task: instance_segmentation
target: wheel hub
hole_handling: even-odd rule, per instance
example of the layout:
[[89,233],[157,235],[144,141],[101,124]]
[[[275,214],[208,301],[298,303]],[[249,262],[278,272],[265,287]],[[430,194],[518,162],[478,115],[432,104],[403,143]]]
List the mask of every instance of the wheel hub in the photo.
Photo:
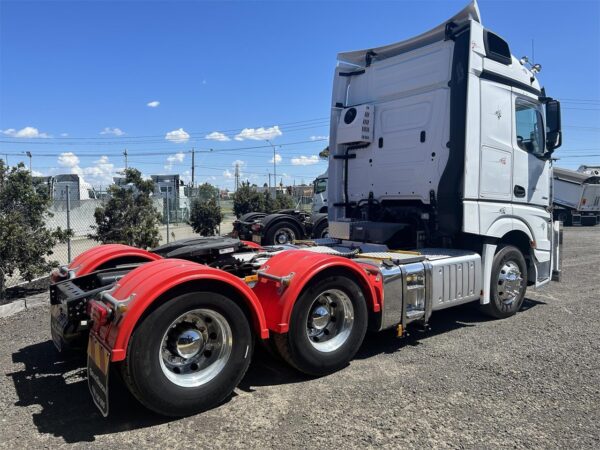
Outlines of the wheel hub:
[[285,244],[291,243],[295,238],[295,234],[294,233],[291,229],[287,228],[281,228],[276,232],[274,241],[278,244],[282,245]]
[[188,359],[198,354],[204,348],[204,338],[201,332],[195,329],[187,329],[178,335],[175,342],[175,352],[182,358]]
[[513,303],[519,295],[521,290],[523,279],[519,266],[513,261],[507,261],[501,269],[498,278],[498,296],[503,302],[505,304],[509,305]]
[[320,331],[324,329],[330,322],[331,314],[329,310],[326,306],[320,305],[311,312],[312,327],[316,330]]

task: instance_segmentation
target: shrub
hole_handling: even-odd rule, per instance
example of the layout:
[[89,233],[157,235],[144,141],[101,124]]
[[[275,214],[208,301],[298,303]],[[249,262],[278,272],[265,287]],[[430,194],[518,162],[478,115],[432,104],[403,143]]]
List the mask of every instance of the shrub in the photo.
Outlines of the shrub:
[[23,279],[30,281],[35,277],[47,273],[53,267],[57,266],[58,262],[46,259],[53,253],[53,248],[57,243],[66,241],[69,236],[68,232],[60,229],[54,230],[48,229],[45,224],[47,217],[51,216],[48,210],[52,200],[46,187],[41,185],[34,185],[31,175],[21,162],[17,167],[8,168],[0,158],[0,296],[3,295],[6,279],[11,276],[17,271]]
[[96,209],[94,214],[96,225],[92,227],[96,232],[88,237],[106,244],[111,243],[119,243],[144,248],[156,247],[159,243],[159,224],[161,216],[153,204],[151,196],[154,190],[154,181],[142,179],[141,174],[137,169],[130,168],[125,170],[126,186],[111,185],[108,190],[110,197],[106,205]]
[[193,199],[191,204],[190,219],[190,223],[194,231],[203,236],[210,236],[214,235],[218,232],[218,228],[223,218],[222,212],[217,200],[218,196],[218,190],[212,185],[205,183],[198,188],[198,197]]

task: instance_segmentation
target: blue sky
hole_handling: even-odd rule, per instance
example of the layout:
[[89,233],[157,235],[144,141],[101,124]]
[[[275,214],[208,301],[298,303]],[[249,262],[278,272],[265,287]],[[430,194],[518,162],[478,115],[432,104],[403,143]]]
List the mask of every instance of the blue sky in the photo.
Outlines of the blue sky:
[[[466,5],[467,1],[265,2],[44,1],[40,2],[0,0],[0,156],[7,154],[10,164],[26,159],[21,152],[32,151],[34,171],[45,174],[77,172],[93,185],[106,184],[124,164],[123,149],[129,152],[129,165],[139,168],[145,174],[180,173],[188,177],[191,165],[190,149],[196,148],[196,179],[231,188],[235,161],[239,161],[244,178],[261,185],[272,171],[273,149],[262,139],[269,136],[278,154],[278,180],[283,175],[285,183],[309,182],[326,168],[326,162],[315,162],[315,156],[327,143],[321,140],[327,135],[332,76],[337,52],[381,45],[408,38],[438,25]],[[581,163],[600,164],[600,1],[483,1],[479,2],[483,24],[507,39],[515,56],[531,55],[532,39],[535,43],[535,60],[544,66],[540,78],[549,95],[562,100],[564,145],[556,154],[562,166],[576,167]]]

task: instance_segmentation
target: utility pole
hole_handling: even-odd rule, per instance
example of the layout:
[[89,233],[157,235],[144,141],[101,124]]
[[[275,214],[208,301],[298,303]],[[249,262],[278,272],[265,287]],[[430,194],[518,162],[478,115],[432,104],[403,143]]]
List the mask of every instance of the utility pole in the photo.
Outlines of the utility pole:
[[192,157],[191,178],[192,189],[194,187],[195,175],[195,150],[193,147],[191,151]]
[[277,194],[277,190],[276,173],[276,147],[270,140],[266,139],[266,143],[267,142],[272,146],[273,150],[273,158],[274,178],[275,195]]
[[32,155],[30,151],[26,151],[25,153],[26,155],[29,159],[29,164],[30,176],[32,173]]
[[235,191],[237,191],[239,187],[239,163],[236,163],[235,168]]
[[125,149],[123,153],[125,160],[125,170],[129,169],[128,168],[128,156],[127,149]]

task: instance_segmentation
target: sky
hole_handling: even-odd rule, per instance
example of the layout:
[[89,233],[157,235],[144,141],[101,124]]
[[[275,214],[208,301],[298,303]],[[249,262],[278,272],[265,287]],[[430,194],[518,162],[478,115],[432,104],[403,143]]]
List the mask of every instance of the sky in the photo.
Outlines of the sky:
[[[243,179],[261,185],[269,181],[275,152],[277,179],[285,184],[309,183],[328,166],[317,155],[327,144],[332,79],[338,52],[373,47],[403,40],[435,27],[463,8],[468,1],[202,1],[62,1],[0,1],[0,156],[13,165],[20,161],[30,164],[24,153],[30,151],[34,174],[78,173],[92,186],[108,185],[125,165],[124,149],[128,154],[128,166],[140,169],[144,175],[179,173],[188,182],[191,170],[191,149],[195,150],[196,182],[206,182],[232,189],[236,163]],[[577,168],[581,164],[600,164],[600,1],[506,1],[480,0],[479,5],[484,26],[504,37],[517,57],[527,55],[543,66],[539,77],[549,95],[562,101],[563,145],[555,154],[561,167]]]

